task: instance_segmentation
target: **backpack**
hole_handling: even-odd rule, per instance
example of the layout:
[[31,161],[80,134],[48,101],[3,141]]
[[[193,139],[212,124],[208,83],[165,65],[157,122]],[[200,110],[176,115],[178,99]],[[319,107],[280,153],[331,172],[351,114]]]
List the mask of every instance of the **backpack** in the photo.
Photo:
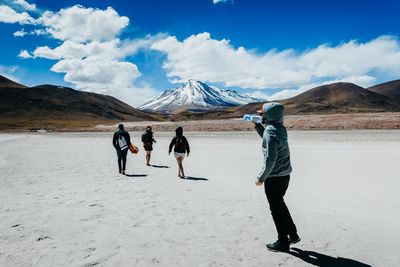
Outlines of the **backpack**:
[[121,150],[127,149],[128,148],[127,143],[125,139],[122,135],[119,135],[118,140],[118,144]]

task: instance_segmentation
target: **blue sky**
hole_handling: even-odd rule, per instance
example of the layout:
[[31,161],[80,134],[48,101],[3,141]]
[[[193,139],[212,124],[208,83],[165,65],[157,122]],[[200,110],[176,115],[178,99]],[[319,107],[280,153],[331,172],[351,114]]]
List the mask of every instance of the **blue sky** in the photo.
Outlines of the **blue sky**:
[[215,3],[211,0],[171,1],[72,1],[0,0],[0,73],[28,85],[50,83],[70,86],[76,89],[111,94],[133,105],[139,105],[161,91],[173,87],[190,78],[198,79],[210,84],[272,99],[285,98],[302,92],[314,86],[335,81],[347,81],[366,86],[400,77],[400,26],[398,19],[399,1],[287,1],[264,1],[238,0]]

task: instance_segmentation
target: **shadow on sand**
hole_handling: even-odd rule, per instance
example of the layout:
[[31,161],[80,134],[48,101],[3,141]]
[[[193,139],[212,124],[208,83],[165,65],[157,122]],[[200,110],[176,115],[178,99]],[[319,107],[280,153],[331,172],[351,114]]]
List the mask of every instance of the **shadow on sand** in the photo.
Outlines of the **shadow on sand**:
[[184,178],[180,178],[184,180],[188,180],[203,181],[208,181],[208,179],[206,178],[195,177],[189,176],[185,176]]
[[151,164],[150,166],[156,168],[170,168],[170,166],[159,165],[155,165]]
[[313,265],[323,267],[371,267],[370,265],[366,264],[350,259],[338,257],[338,258],[322,254],[312,251],[304,251],[300,249],[296,248],[291,248],[292,251],[289,253],[292,255],[303,260],[304,261]]
[[125,174],[125,176],[130,177],[146,177],[149,175],[145,174]]

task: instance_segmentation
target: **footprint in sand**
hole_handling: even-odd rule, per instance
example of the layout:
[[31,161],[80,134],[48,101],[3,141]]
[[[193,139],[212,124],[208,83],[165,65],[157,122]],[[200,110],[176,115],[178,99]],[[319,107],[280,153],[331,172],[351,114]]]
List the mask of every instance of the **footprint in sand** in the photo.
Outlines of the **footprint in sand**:
[[47,239],[51,239],[51,237],[47,236],[42,236],[38,238],[37,237],[36,241],[41,241]]
[[85,249],[85,252],[92,252],[96,250],[96,248],[92,247]]
[[154,258],[150,261],[153,263],[160,263],[159,259],[155,258]]
[[93,263],[88,263],[83,266],[85,267],[90,267],[95,266],[100,264],[100,262],[91,262]]

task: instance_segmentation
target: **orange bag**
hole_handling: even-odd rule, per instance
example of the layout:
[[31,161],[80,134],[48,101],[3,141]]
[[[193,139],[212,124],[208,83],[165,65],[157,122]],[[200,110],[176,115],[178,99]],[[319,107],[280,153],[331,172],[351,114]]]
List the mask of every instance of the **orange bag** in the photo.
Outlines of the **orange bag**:
[[131,143],[129,147],[130,152],[134,154],[137,154],[139,152],[139,148],[133,144]]

